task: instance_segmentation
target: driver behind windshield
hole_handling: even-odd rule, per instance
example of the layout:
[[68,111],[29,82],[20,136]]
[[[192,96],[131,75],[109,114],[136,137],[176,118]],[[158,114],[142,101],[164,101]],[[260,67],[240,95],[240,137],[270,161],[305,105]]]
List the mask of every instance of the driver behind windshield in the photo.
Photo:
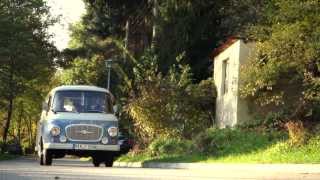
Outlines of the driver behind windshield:
[[60,91],[58,92],[57,92],[54,98],[53,105],[53,111],[56,112],[68,112],[89,113],[108,113],[112,112],[110,109],[111,104],[110,100],[106,94],[106,93],[102,92],[84,91]]
[[89,111],[91,111],[104,112],[106,108],[105,105],[105,99],[103,99],[99,97],[95,97],[94,96],[93,101],[94,102],[90,103]]

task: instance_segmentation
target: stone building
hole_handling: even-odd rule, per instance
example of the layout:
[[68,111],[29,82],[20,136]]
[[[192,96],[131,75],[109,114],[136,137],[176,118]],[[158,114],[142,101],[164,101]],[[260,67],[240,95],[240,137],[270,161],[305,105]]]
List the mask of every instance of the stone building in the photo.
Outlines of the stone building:
[[237,124],[247,121],[251,119],[250,115],[246,101],[239,97],[239,86],[241,83],[240,72],[240,68],[248,59],[254,48],[254,43],[246,43],[240,39],[230,38],[227,42],[215,50],[213,55],[214,57],[214,79],[217,90],[216,111],[216,122],[219,127],[232,127]]

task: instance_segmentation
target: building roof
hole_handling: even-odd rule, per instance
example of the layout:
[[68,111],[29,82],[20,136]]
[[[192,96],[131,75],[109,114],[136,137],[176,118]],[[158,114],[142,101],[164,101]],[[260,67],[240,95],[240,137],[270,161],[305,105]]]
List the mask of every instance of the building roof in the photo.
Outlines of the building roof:
[[83,85],[62,85],[64,86],[60,86],[55,88],[51,90],[51,93],[58,91],[67,90],[84,91],[96,91],[110,93],[107,89],[95,86]]
[[211,53],[211,57],[213,60],[215,56],[216,56],[232,45],[234,43],[239,40],[240,40],[240,39],[233,36],[231,37],[229,37],[226,42],[225,42],[217,48],[214,49],[212,55]]

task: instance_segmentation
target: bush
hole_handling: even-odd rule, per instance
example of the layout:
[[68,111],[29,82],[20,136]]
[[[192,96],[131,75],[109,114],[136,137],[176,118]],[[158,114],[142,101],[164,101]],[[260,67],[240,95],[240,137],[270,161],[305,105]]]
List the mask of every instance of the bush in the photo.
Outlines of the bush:
[[171,155],[186,155],[190,154],[194,152],[195,148],[192,143],[192,141],[179,139],[177,138],[167,138],[161,137],[156,139],[149,145],[148,150],[151,155],[152,156]]
[[227,128],[223,129],[211,128],[205,131],[194,138],[194,143],[199,151],[208,155],[214,155],[218,156],[232,154],[240,154],[255,151],[263,148],[267,145],[273,143],[275,140],[283,137],[283,135],[279,135],[279,133],[270,133],[266,134],[264,133],[252,131],[237,129],[233,129]]
[[183,65],[173,66],[165,77],[159,72],[158,74],[157,60],[158,59],[149,53],[142,57],[141,63],[135,69],[137,88],[138,86],[137,93],[131,100],[127,107],[128,114],[132,117],[135,125],[136,132],[143,144],[148,144],[153,141],[153,139],[160,136],[173,137],[179,136],[185,138],[190,138],[212,125],[214,116],[215,89],[212,79],[203,81],[199,84],[193,84],[191,78],[190,67]]
[[246,63],[240,71],[242,81],[240,91],[240,95],[246,98],[257,105],[262,106],[258,109],[267,109],[274,112],[281,110],[285,110],[289,112],[291,119],[296,119],[305,120],[306,115],[315,120],[320,114],[318,106],[320,102],[320,76],[319,62],[320,56],[319,45],[319,41],[313,41],[320,38],[320,31],[314,31],[314,24],[320,24],[320,18],[312,18],[315,12],[319,12],[319,2],[312,0],[303,1],[299,0],[284,0],[282,1],[269,1],[265,7],[264,12],[268,12],[255,25],[250,27],[247,34],[251,40],[255,41],[255,49]]
[[5,151],[5,145],[2,140],[1,142],[0,140],[0,154],[4,153]]
[[292,144],[296,145],[300,145],[304,144],[307,140],[307,131],[304,127],[302,122],[300,121],[290,121],[286,123],[286,126],[288,130],[289,135],[289,139]]
[[285,121],[283,120],[287,118],[287,116],[284,111],[280,111],[278,112],[269,112],[265,118],[262,124],[264,126],[269,129],[280,129],[284,128],[283,126]]
[[20,143],[17,139],[13,139],[7,142],[7,143],[3,145],[4,149],[3,151],[6,152],[10,153],[8,154],[18,155],[22,155],[23,153],[22,147]]
[[276,130],[280,131],[285,130],[285,123],[287,118],[288,120],[288,116],[284,111],[280,111],[278,112],[269,112],[265,115],[253,114],[253,118],[248,121],[236,125],[236,127],[245,130],[254,130],[262,132],[267,131],[272,131]]

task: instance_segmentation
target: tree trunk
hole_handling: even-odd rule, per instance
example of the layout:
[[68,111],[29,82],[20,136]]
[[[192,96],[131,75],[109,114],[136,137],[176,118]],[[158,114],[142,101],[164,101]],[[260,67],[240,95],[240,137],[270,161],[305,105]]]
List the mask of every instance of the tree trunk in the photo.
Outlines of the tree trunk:
[[159,7],[158,0],[153,0],[153,20],[152,35],[152,40],[151,47],[153,50],[156,46],[157,42],[158,28],[158,24],[157,24],[159,12]]
[[146,18],[144,18],[143,21],[144,21],[144,25],[142,26],[144,26],[142,36],[141,38],[143,42],[143,47],[142,45],[143,50],[150,47],[148,46],[151,44],[150,39],[150,37],[147,29],[146,28],[148,23],[148,19]]
[[7,114],[7,119],[5,121],[3,132],[3,143],[6,143],[7,141],[7,137],[10,125],[12,115],[13,105],[13,99],[12,95],[9,99]]
[[[124,46],[127,52],[129,52],[129,47],[128,49],[129,44],[129,40],[130,28],[130,21],[131,20],[127,19],[125,29],[125,42]],[[126,63],[127,56],[125,52],[123,54],[124,59],[124,63]]]
[[13,95],[14,88],[13,79],[14,67],[14,63],[13,59],[10,59],[10,64],[9,69],[10,67],[9,82],[9,91],[10,91],[8,95],[8,99],[7,114],[7,118],[5,120],[3,128],[3,132],[2,136],[3,140],[3,142],[5,145],[7,141],[7,137],[9,129],[12,116],[13,107],[14,93]]
[[27,123],[28,135],[29,135],[28,139],[29,145],[30,148],[32,146],[33,142],[32,141],[33,137],[32,133],[33,135],[32,130],[32,118],[31,120],[32,117],[27,118],[29,119]]
[[36,122],[35,118],[37,119],[41,118],[37,116],[37,117],[30,115],[26,117],[26,128],[28,136],[28,139],[29,147],[33,147],[35,145],[36,141],[36,133],[33,133],[33,126],[34,122]]
[[17,135],[18,139],[21,144],[21,127],[23,112],[23,102],[21,102],[20,105],[20,111],[18,119],[18,125],[17,129],[18,127],[17,132],[18,130]]

